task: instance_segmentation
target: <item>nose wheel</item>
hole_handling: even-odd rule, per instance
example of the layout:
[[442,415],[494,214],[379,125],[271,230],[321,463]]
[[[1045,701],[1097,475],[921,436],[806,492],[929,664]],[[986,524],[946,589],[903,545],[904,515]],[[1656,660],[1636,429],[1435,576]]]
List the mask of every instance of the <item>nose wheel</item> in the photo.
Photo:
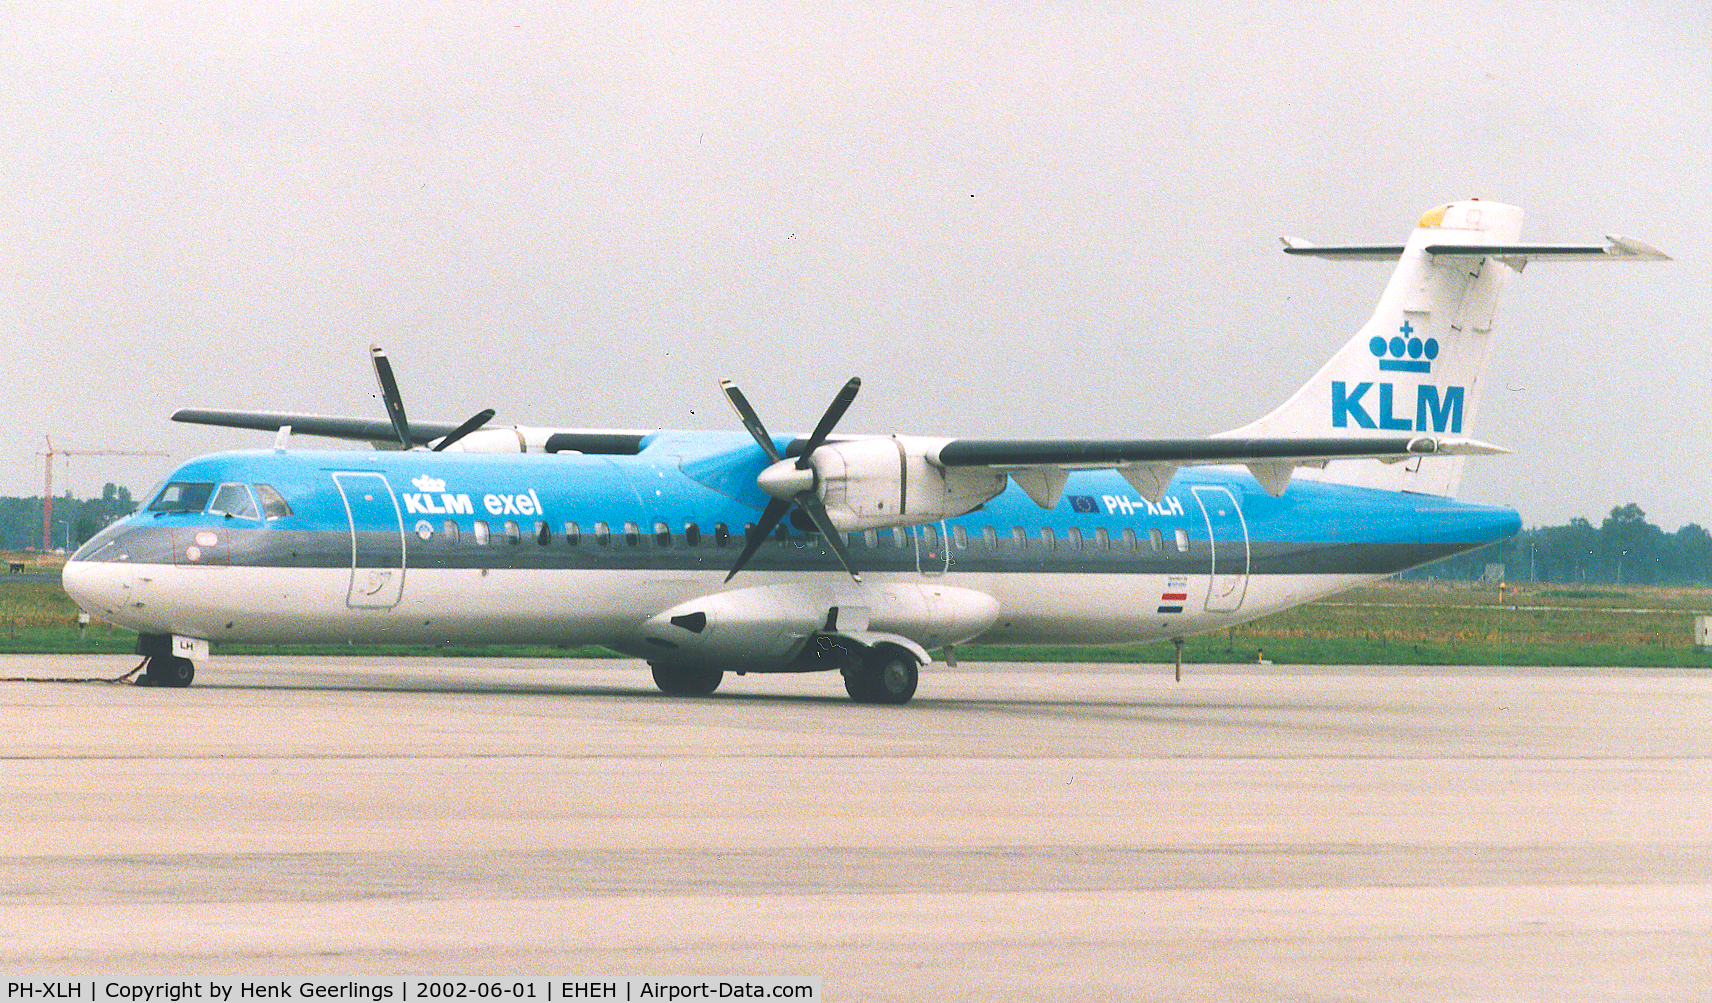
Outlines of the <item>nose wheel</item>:
[[195,673],[193,663],[188,659],[175,656],[156,656],[149,658],[147,667],[143,675],[138,678],[137,685],[147,686],[181,688],[191,686]]

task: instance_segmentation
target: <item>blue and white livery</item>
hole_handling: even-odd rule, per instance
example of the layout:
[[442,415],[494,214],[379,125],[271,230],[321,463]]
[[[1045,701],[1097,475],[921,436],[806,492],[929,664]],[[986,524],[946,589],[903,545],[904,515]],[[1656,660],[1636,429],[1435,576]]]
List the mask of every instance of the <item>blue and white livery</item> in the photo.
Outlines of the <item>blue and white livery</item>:
[[[1663,260],[1660,252],[1626,237],[1587,247],[1519,244],[1520,209],[1471,199],[1430,210],[1404,245],[1324,247],[1286,238],[1286,252],[1335,259],[1397,259],[1398,265],[1370,322],[1285,404],[1249,426],[1206,439],[996,440],[833,434],[861,384],[851,379],[810,435],[773,437],[737,386],[722,384],[744,432],[634,431],[492,426],[489,411],[458,425],[409,423],[385,354],[372,350],[389,421],[285,413],[180,411],[175,420],[277,431],[274,449],[208,455],[183,464],[144,509],[92,538],[65,567],[65,589],[90,613],[138,631],[151,685],[187,685],[212,642],[599,644],[647,660],[665,692],[710,694],[726,673],[838,670],[857,701],[906,703],[932,650],[968,643],[1108,643],[1179,638],[1233,625],[1511,536],[1521,525],[1516,511],[1453,501],[1465,457],[1503,452],[1468,436],[1480,402],[1498,296],[1530,260]],[[375,452],[287,449],[292,433],[376,441]]]

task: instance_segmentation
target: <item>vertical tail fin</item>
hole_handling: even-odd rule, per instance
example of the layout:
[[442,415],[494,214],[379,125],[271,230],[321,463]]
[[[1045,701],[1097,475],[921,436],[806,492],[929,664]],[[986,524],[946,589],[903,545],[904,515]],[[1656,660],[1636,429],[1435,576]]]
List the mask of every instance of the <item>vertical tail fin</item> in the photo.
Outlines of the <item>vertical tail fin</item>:
[[[1470,199],[1437,207],[1425,214],[1404,245],[1324,247],[1286,239],[1286,253],[1342,260],[1398,260],[1371,320],[1296,393],[1270,414],[1225,436],[1267,438],[1364,436],[1412,431],[1445,436],[1469,435],[1481,402],[1499,296],[1530,260],[1668,260],[1662,253],[1636,240],[1611,236],[1605,246],[1521,245],[1517,241],[1524,213],[1516,206]],[[1373,460],[1332,461],[1320,472],[1302,472],[1299,476],[1382,489],[1453,495],[1460,484],[1463,457],[1419,457],[1396,465]]]

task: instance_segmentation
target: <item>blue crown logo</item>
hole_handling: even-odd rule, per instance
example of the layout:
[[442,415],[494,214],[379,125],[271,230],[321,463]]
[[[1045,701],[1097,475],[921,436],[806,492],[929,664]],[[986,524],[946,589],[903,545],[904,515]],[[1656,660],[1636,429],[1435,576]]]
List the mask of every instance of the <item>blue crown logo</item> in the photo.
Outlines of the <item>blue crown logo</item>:
[[1414,336],[1415,328],[1406,320],[1399,329],[1400,334],[1388,340],[1380,336],[1371,337],[1369,344],[1370,352],[1379,359],[1378,366],[1381,371],[1395,371],[1425,373],[1430,372],[1431,362],[1439,353],[1439,343],[1433,338],[1422,339]]

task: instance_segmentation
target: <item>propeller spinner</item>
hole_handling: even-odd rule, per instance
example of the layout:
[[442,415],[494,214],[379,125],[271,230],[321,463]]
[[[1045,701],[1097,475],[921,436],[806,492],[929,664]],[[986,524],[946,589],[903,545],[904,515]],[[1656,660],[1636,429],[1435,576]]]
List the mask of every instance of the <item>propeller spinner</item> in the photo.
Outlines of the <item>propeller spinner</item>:
[[758,476],[757,485],[771,497],[725,581],[729,582],[749,561],[793,505],[802,510],[812,521],[847,573],[859,584],[862,578],[854,568],[841,531],[833,524],[816,490],[816,475],[810,459],[814,451],[821,446],[852,403],[861,385],[860,378],[851,378],[838,393],[806,442],[800,455],[792,462],[783,458],[753,408],[732,380],[722,380],[719,385],[745,427],[773,463]]
[[[414,445],[402,399],[387,355],[379,345],[371,344],[370,353],[384,405],[403,450],[410,450]],[[484,409],[471,417],[451,433],[445,436],[433,447],[433,451],[442,451],[454,443],[487,424],[497,413],[492,409]]]

